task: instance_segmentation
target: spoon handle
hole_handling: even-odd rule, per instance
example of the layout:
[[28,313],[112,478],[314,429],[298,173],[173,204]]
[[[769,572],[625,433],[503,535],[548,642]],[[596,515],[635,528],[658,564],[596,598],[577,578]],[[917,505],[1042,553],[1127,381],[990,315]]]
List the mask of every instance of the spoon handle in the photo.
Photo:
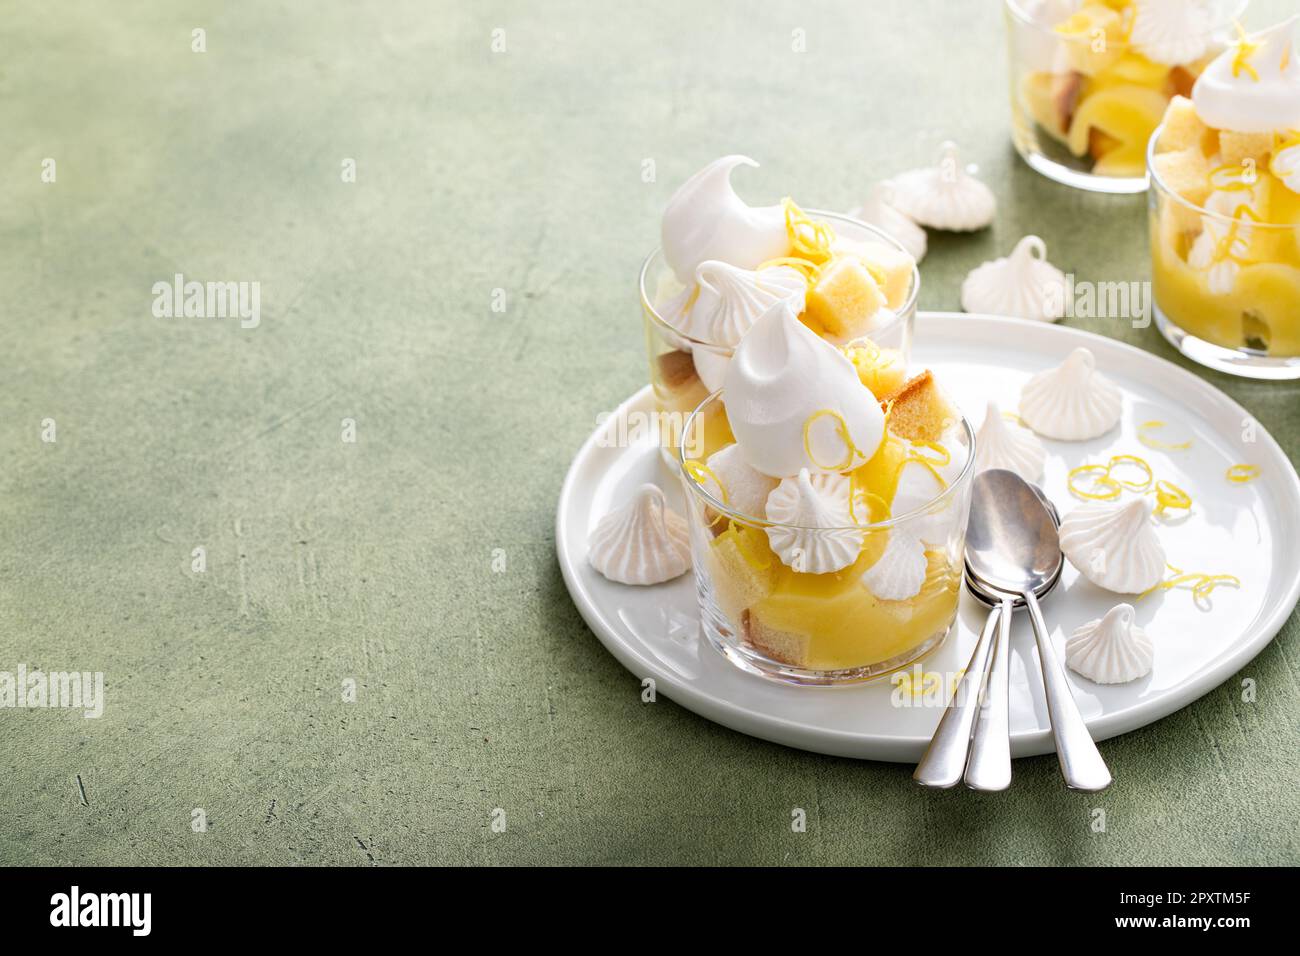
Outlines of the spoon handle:
[[969,758],[964,775],[964,783],[973,790],[994,792],[1005,790],[1010,786],[1012,773],[1009,740],[1009,642],[1013,611],[1010,597],[1003,599],[1000,609],[998,634],[982,695]]
[[1087,728],[1072,695],[1064,669],[1052,648],[1041,610],[1035,597],[1030,591],[1024,594],[1036,638],[1045,690],[1048,712],[1062,774],[1069,788],[1084,791],[1101,791],[1110,785],[1112,777]]
[[970,748],[971,733],[978,710],[979,691],[984,680],[987,660],[997,622],[1001,614],[1001,608],[995,608],[990,614],[965,670],[942,717],[925,754],[914,771],[913,778],[919,785],[935,788],[951,788],[961,780]]

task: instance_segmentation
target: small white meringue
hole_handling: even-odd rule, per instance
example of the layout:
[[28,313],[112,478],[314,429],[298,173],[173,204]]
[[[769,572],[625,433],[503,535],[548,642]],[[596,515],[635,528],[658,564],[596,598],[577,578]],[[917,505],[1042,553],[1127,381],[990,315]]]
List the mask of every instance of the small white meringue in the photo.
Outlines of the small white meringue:
[[666,206],[661,225],[661,240],[664,259],[684,286],[693,283],[697,266],[707,260],[719,260],[744,269],[755,269],[763,262],[788,255],[790,248],[783,207],[779,205],[758,208],[750,207],[738,197],[730,183],[731,172],[739,165],[758,167],[757,163],[745,156],[731,155],[716,160],[695,174],[674,193]]
[[1067,559],[1086,578],[1104,589],[1119,593],[1142,593],[1157,585],[1165,574],[1165,553],[1150,517],[1153,509],[1152,498],[1140,497],[1125,503],[1091,503],[1080,505],[1066,515],[1059,529],[1060,546]]
[[1292,140],[1290,145],[1286,145],[1276,151],[1273,155],[1270,166],[1271,172],[1292,192],[1300,193],[1300,142]]
[[874,596],[882,600],[895,601],[907,600],[917,595],[923,586],[929,568],[924,543],[914,534],[901,527],[888,530],[889,537],[886,546],[878,559],[862,576],[863,583]]
[[1044,437],[1069,441],[1082,441],[1100,436],[1117,424],[1122,414],[1122,398],[1117,386],[1095,370],[1095,358],[1088,349],[1080,347],[1073,350],[1062,365],[1036,374],[1023,386],[1018,413],[1026,425]]
[[589,538],[589,561],[596,570],[610,580],[631,585],[652,585],[680,576],[692,566],[687,522],[667,506],[663,493],[657,486],[647,483],[638,488],[629,502],[602,517]]
[[778,481],[757,471],[748,464],[739,446],[733,443],[710,455],[706,461],[707,472],[701,475],[701,485],[708,493],[731,509],[744,515],[760,519],[765,516],[768,497],[778,485]]
[[1006,420],[995,401],[989,400],[986,414],[976,439],[976,473],[991,469],[1004,469],[1012,471],[1031,483],[1039,481],[1043,474],[1046,456],[1046,452],[1040,440],[1029,430]]
[[864,204],[851,212],[851,216],[880,229],[901,244],[918,264],[924,257],[927,250],[927,237],[923,228],[893,205],[896,188],[892,180],[885,180],[873,187]]
[[1030,235],[1022,238],[1008,256],[984,263],[970,272],[961,286],[961,305],[966,312],[1009,316],[1055,322],[1065,314],[1066,279],[1063,272],[1046,260],[1046,246],[1041,238]]
[[837,474],[811,475],[805,467],[795,478],[783,479],[767,498],[766,517],[775,524],[765,528],[771,547],[784,564],[799,572],[818,574],[834,572],[853,564],[862,549],[862,532],[854,529],[849,507],[849,478]]
[[807,282],[797,270],[788,266],[775,266],[752,271],[715,260],[707,260],[699,265],[695,272],[696,285],[682,293],[666,307],[663,317],[678,332],[696,341],[734,348],[760,315],[778,301],[787,300],[796,314],[803,312]]
[[893,178],[895,193],[893,205],[920,225],[947,231],[974,231],[991,224],[996,210],[996,200],[990,188],[972,175],[961,165],[956,145],[950,141],[942,144],[936,165],[902,173]]
[[1066,642],[1066,663],[1073,670],[1089,680],[1102,684],[1114,684],[1128,682],[1149,674],[1153,666],[1154,646],[1144,630],[1136,625],[1134,607],[1121,603],[1108,612],[1103,618],[1087,622],[1078,628]]
[[1155,63],[1170,66],[1187,64],[1200,59],[1208,50],[1209,42],[1215,26],[1212,5],[1206,0],[1135,0],[1133,21],[1129,38],[1136,51]]

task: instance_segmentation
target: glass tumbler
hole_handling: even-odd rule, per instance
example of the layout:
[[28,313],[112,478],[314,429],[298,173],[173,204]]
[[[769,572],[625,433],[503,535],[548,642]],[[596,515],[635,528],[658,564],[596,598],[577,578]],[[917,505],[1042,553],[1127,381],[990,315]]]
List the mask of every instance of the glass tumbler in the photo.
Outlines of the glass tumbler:
[[[974,433],[963,417],[959,439],[968,455],[963,470],[940,494],[918,510],[884,521],[841,528],[799,529],[738,512],[711,494],[697,464],[717,449],[712,436],[729,430],[714,421],[727,415],[717,393],[704,401],[687,422],[679,455],[703,630],[710,643],[738,668],[760,676],[796,684],[831,685],[875,680],[908,666],[941,644],[955,620],[963,571],[963,551],[973,475]],[[772,545],[773,535],[788,542],[792,534],[809,551],[830,540],[859,548],[855,561],[838,572],[809,573],[784,563]],[[877,575],[900,559],[894,553],[906,554],[923,581],[912,596],[900,600]],[[896,539],[899,547],[884,556]]]
[[1247,0],[1223,0],[1210,6],[1214,16],[1206,20],[1203,33],[1180,34],[1167,53],[1156,40],[1143,44],[1144,29],[1135,22],[1138,6],[1089,0],[1081,5],[1063,0],[1005,0],[1013,138],[1016,149],[1031,167],[1051,179],[1076,188],[1107,193],[1134,193],[1146,190],[1146,147],[1174,94],[1189,96],[1194,82],[1209,61],[1227,46],[1232,25],[1245,9]]
[[[1170,189],[1152,162],[1148,200],[1154,316],[1162,334],[1181,354],[1202,365],[1240,377],[1279,380],[1300,378],[1300,225],[1259,222],[1240,207],[1230,213],[1231,203],[1213,209],[1190,202]],[[1224,181],[1211,197],[1242,195],[1237,186],[1251,184],[1245,168],[1231,181]],[[1150,142],[1149,161],[1155,157],[1161,129]],[[1300,195],[1278,197],[1289,201],[1300,213]]]

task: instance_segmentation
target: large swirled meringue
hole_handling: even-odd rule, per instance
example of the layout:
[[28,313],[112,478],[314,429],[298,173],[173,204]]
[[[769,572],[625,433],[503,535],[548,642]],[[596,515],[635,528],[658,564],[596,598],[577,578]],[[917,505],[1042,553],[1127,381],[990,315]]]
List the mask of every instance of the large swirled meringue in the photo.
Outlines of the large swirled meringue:
[[854,528],[849,506],[849,478],[836,474],[810,475],[806,468],[800,470],[797,477],[783,479],[767,499],[766,512],[768,520],[776,523],[766,528],[770,546],[784,564],[800,572],[819,574],[834,572],[853,564],[861,550],[863,533]]
[[942,144],[936,165],[899,174],[893,178],[895,193],[893,203],[896,208],[923,226],[950,231],[971,231],[983,228],[991,223],[996,209],[996,199],[988,187],[969,173],[961,164],[956,145],[950,141]]
[[781,205],[757,208],[748,206],[736,194],[730,183],[731,171],[741,165],[757,167],[757,163],[745,156],[731,155],[716,160],[695,174],[675,192],[668,202],[661,223],[661,240],[664,259],[682,283],[688,285],[694,281],[696,268],[707,260],[717,260],[745,269],[754,269],[766,261],[788,255],[791,246]]
[[777,480],[755,470],[745,460],[739,446],[733,443],[710,455],[705,463],[707,470],[700,475],[701,486],[711,495],[735,511],[747,516],[762,518],[766,513],[767,498],[778,485]]
[[907,600],[917,595],[923,587],[927,573],[928,565],[924,544],[919,537],[907,529],[897,527],[890,530],[886,546],[879,558],[862,576],[862,581],[874,596],[882,600],[896,601]]
[[692,565],[687,522],[667,506],[663,493],[657,486],[647,483],[639,487],[629,502],[605,515],[598,523],[589,540],[589,561],[595,569],[610,580],[630,585],[652,585],[678,577]]
[[1129,39],[1138,52],[1152,61],[1167,66],[1175,66],[1199,60],[1206,53],[1215,25],[1215,5],[1207,0],[1135,0],[1134,17]]
[[1164,578],[1165,554],[1150,518],[1154,506],[1150,498],[1136,498],[1127,503],[1090,503],[1079,506],[1066,515],[1059,529],[1060,546],[1067,559],[1085,577],[1102,588],[1119,593],[1141,593],[1157,585]]
[[886,180],[874,186],[863,205],[852,211],[850,215],[880,229],[901,244],[918,264],[925,256],[927,249],[927,237],[924,229],[893,205],[895,187],[892,181]]
[[1031,483],[1039,481],[1044,471],[1046,452],[1041,442],[1031,431],[1009,422],[1003,417],[996,402],[989,400],[986,414],[976,439],[976,473],[991,469],[1004,469],[1012,471]]
[[984,263],[970,272],[961,286],[961,305],[966,312],[1010,316],[1055,322],[1065,314],[1066,279],[1062,271],[1047,261],[1045,244],[1041,238],[1029,234],[1019,241],[1009,256]]
[[1293,34],[1298,15],[1230,46],[1206,67],[1193,87],[1192,98],[1196,113],[1205,124],[1216,129],[1247,133],[1264,133],[1300,128],[1300,58],[1295,49]]
[[1073,670],[1088,679],[1101,684],[1127,683],[1151,672],[1155,647],[1142,628],[1135,625],[1135,609],[1129,604],[1119,604],[1102,618],[1088,622],[1079,627],[1066,642],[1066,663]]
[[[814,473],[840,472],[873,456],[883,437],[885,419],[875,398],[862,383],[848,358],[801,323],[784,300],[769,309],[743,338],[727,368],[722,390],[730,426],[746,460],[758,471],[777,479],[792,477],[805,468]],[[853,447],[846,447],[845,434]]]
[[1073,350],[1061,366],[1034,375],[1023,387],[1019,407],[1020,418],[1034,431],[1045,437],[1069,441],[1082,441],[1100,436],[1117,424],[1122,412],[1122,398],[1116,385],[1095,370],[1095,359],[1088,349],[1080,347]]
[[796,313],[803,312],[807,282],[797,270],[788,266],[775,266],[754,270],[743,269],[718,260],[706,260],[695,269],[695,286],[687,290],[665,308],[664,318],[674,329],[693,340],[734,348],[761,314],[778,301],[788,301]]

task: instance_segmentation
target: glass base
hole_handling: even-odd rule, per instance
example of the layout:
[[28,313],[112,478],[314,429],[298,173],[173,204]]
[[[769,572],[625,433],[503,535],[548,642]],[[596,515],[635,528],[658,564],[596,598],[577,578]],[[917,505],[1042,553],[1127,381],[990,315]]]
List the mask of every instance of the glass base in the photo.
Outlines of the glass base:
[[706,610],[703,616],[703,631],[709,642],[723,657],[745,672],[767,679],[791,684],[809,686],[831,686],[859,684],[881,680],[917,662],[938,648],[952,630],[955,615],[947,627],[931,636],[905,653],[888,660],[861,667],[837,670],[811,670],[773,660],[747,644],[739,643],[727,634],[722,633],[712,616]]
[[1145,192],[1148,187],[1148,177],[1117,177],[1103,176],[1075,169],[1050,159],[1041,154],[1018,148],[1019,154],[1030,167],[1053,181],[1078,189],[1109,194],[1132,194]]
[[1184,356],[1201,365],[1234,376],[1262,380],[1300,380],[1300,356],[1292,357],[1271,356],[1261,351],[1243,348],[1233,349],[1208,342],[1185,331],[1169,318],[1156,304],[1153,309],[1158,328],[1167,341]]

